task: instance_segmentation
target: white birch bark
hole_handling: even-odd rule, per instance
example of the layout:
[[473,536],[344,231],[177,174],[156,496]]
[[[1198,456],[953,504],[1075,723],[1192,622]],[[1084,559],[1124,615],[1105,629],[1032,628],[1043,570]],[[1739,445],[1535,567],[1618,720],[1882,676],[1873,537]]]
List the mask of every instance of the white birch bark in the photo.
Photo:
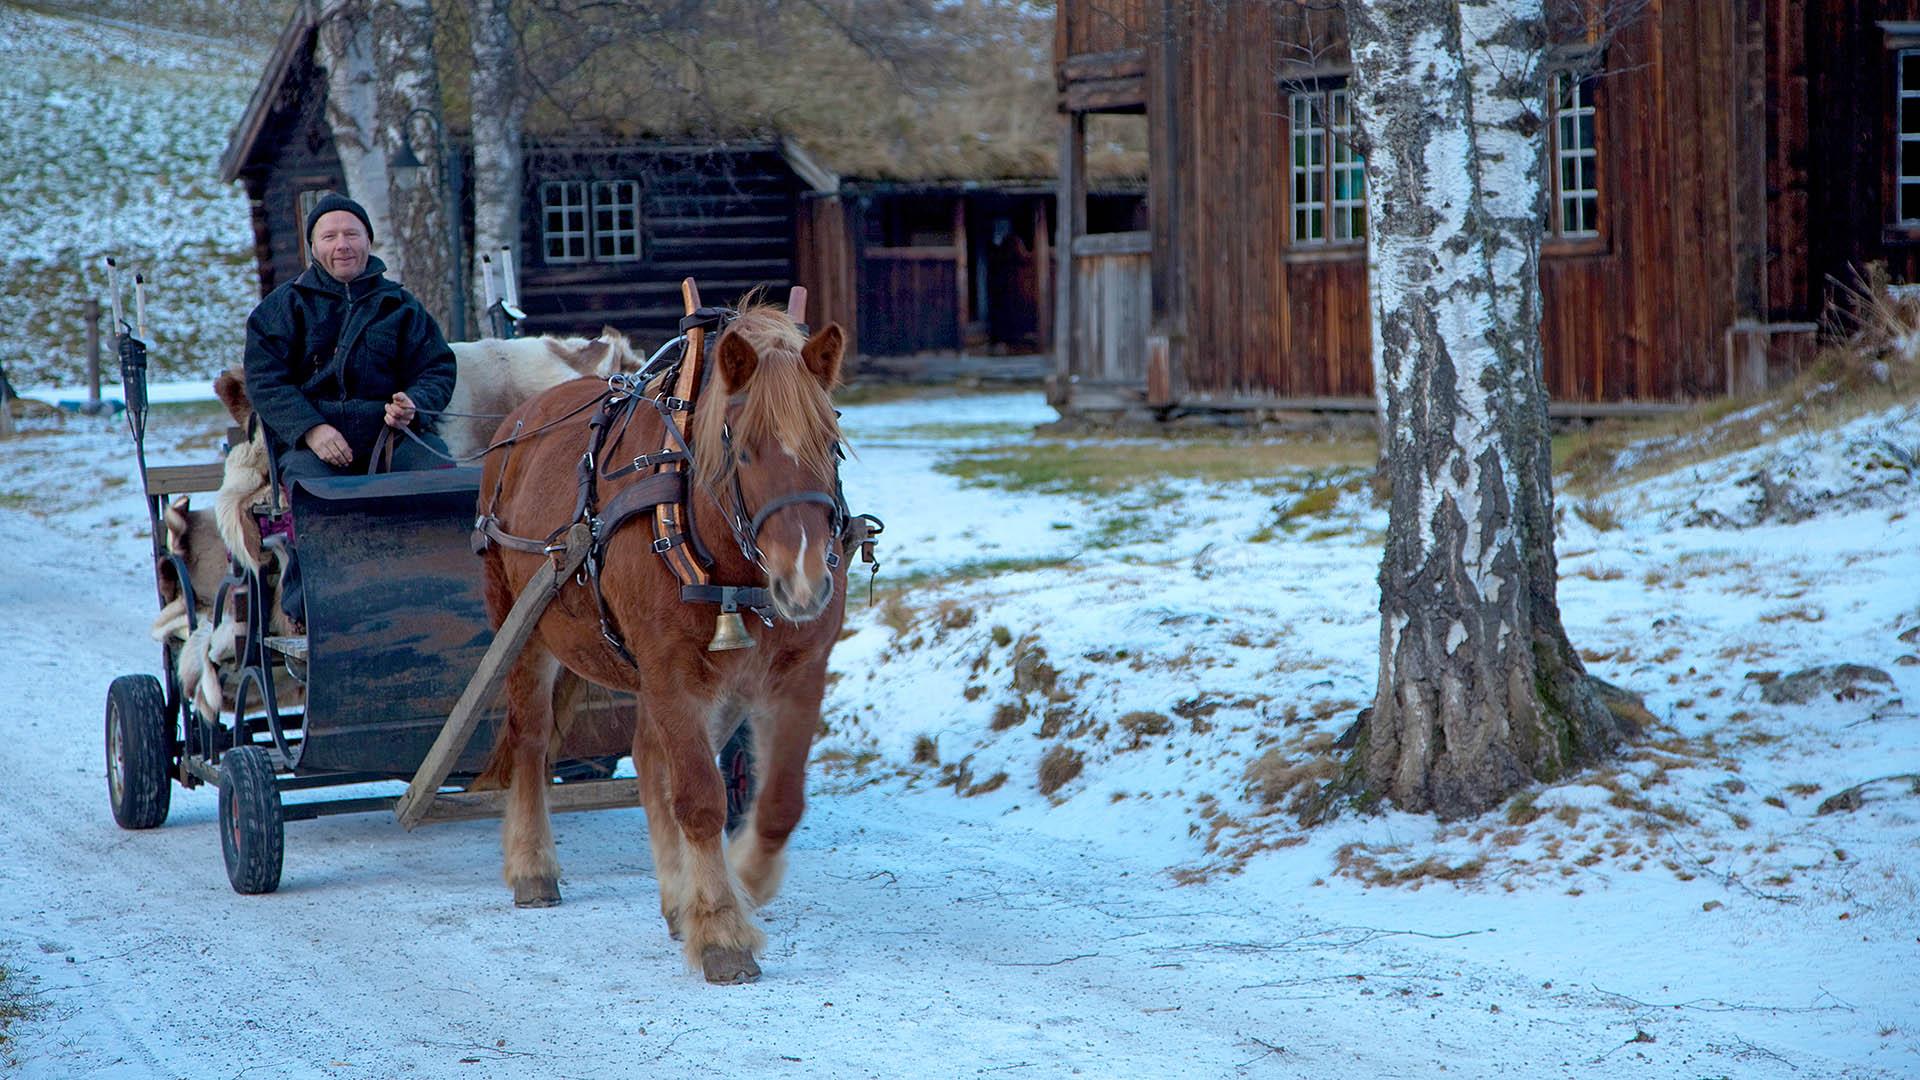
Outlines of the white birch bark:
[[316,42],[319,62],[327,72],[327,118],[342,165],[348,196],[359,202],[368,213],[378,253],[397,274],[400,268],[398,256],[388,254],[392,232],[389,208],[387,155],[379,148],[378,93],[374,62],[371,12],[367,0],[330,0],[321,8]]
[[[426,307],[450,338],[465,337],[464,330],[450,326],[452,248],[451,221],[447,205],[447,155],[453,151],[444,138],[437,62],[433,44],[434,16],[430,0],[373,0],[373,51],[381,74],[377,112],[380,144],[386,153],[395,152],[409,135],[422,169],[388,169],[388,191],[393,234],[384,251],[401,255],[404,283]],[[394,256],[383,254],[391,267]]]
[[1354,68],[1352,98],[1366,143],[1375,360],[1392,496],[1382,572],[1381,680],[1355,763],[1364,779],[1355,789],[1407,809],[1455,816],[1487,809],[1536,779],[1559,775],[1611,746],[1618,731],[1586,679],[1560,625],[1555,597],[1545,399],[1540,377],[1538,245],[1540,231],[1544,32],[1540,0],[1347,0]]
[[503,246],[511,248],[519,268],[521,211],[524,164],[522,138],[527,96],[520,78],[508,0],[477,0],[472,17],[471,129],[473,133],[474,249],[467,262],[472,286],[469,309],[485,334],[480,256],[497,256]]

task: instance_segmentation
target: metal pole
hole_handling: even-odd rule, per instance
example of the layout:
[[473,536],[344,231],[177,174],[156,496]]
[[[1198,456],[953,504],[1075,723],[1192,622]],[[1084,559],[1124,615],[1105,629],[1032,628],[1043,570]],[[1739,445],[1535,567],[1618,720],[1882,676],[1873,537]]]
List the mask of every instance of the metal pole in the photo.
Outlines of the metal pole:
[[88,299],[83,304],[83,318],[86,324],[86,372],[89,391],[86,411],[90,414],[98,413],[100,406],[101,369],[100,364],[100,325],[101,305],[97,299]]

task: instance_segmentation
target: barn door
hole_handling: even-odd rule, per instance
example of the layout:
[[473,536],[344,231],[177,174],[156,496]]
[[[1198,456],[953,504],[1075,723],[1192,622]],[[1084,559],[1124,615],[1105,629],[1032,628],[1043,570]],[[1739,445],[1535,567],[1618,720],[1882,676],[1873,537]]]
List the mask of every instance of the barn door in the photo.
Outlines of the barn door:
[[1135,388],[1145,387],[1147,375],[1147,337],[1151,321],[1151,245],[1148,231],[1089,234],[1075,238],[1072,245],[1072,374],[1083,384],[1120,384]]

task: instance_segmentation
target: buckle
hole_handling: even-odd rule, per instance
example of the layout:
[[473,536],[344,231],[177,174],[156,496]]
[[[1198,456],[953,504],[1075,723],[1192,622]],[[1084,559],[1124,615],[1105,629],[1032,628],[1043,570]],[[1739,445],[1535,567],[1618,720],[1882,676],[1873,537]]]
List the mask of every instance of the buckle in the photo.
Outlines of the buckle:
[[657,554],[665,554],[683,541],[680,535],[658,538],[650,546],[652,551]]
[[687,412],[691,410],[693,404],[691,400],[673,396],[666,396],[659,399],[663,408],[669,411],[682,412]]

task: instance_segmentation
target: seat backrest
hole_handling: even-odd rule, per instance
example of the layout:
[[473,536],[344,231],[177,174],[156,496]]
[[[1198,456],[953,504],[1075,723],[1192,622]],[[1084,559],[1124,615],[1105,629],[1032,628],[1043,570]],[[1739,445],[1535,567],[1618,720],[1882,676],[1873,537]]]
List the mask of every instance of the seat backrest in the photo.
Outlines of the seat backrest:
[[[470,550],[469,537],[477,507],[478,467],[298,480],[292,493],[296,547],[307,611],[308,676],[305,736],[299,771],[360,771],[410,775],[418,767],[493,638],[484,609],[481,563]],[[483,767],[499,715],[497,702],[455,766],[456,773],[473,773]]]

